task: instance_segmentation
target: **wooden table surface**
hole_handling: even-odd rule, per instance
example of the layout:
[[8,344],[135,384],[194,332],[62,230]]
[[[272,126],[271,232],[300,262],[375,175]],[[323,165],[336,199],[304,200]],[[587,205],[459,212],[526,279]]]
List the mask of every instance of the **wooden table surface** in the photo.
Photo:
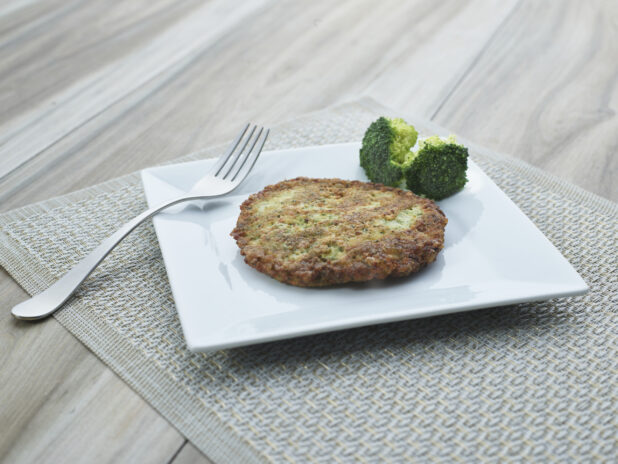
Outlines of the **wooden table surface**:
[[[232,136],[242,122],[252,120],[268,124],[365,95],[406,112],[421,114],[471,140],[527,161],[614,201],[618,199],[617,165],[618,135],[618,1],[457,0],[372,1],[364,0],[285,2],[277,1],[237,2],[185,0],[136,0],[125,2],[66,0],[4,0],[0,5],[0,212],[78,189],[185,154]],[[18,322],[10,316],[10,308],[28,296],[5,272],[0,270],[0,459],[9,462],[209,462],[194,446],[53,319],[37,323]],[[134,147],[141,147],[148,157],[134,157]]]

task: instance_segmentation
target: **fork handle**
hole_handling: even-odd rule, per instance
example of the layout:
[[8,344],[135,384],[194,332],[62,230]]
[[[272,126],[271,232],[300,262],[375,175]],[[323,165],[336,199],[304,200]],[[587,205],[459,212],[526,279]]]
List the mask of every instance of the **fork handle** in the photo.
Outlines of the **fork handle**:
[[13,307],[12,313],[17,319],[32,320],[44,318],[50,315],[58,309],[70,298],[80,285],[116,246],[132,231],[143,222],[162,210],[181,202],[199,199],[204,197],[195,197],[182,197],[151,208],[145,211],[126,223],[114,233],[106,239],[86,256],[81,261],[47,289],[27,300]]

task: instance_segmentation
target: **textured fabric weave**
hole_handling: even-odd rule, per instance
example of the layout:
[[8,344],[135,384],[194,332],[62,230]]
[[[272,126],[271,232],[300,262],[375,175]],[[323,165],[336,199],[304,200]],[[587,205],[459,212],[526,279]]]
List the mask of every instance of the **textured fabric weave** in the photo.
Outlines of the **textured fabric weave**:
[[[616,278],[617,206],[515,160],[469,144],[473,158],[571,262],[591,288],[588,295],[369,327],[205,354],[192,353],[186,350],[152,224],[142,226],[118,247],[55,317],[104,361],[210,458],[218,462],[493,462],[514,461],[598,462],[616,459],[618,434]],[[139,177],[135,174],[0,216],[0,263],[31,295],[43,290],[118,226],[146,208]],[[275,127],[267,148],[274,149],[359,140],[370,121],[390,111],[366,99],[316,113]],[[430,122],[408,117],[423,133],[445,133]],[[213,156],[221,150],[216,148],[191,155],[184,160]]]

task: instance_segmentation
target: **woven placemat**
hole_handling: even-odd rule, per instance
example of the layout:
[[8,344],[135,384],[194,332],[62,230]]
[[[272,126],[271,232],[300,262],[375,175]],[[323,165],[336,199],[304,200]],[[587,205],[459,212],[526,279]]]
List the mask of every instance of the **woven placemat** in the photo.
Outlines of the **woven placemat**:
[[[592,462],[609,461],[617,457],[617,363],[616,270],[617,206],[530,166],[467,143],[473,158],[553,242],[591,287],[588,295],[369,327],[205,354],[192,353],[186,350],[152,224],[141,227],[115,250],[72,299],[55,317],[127,382],[203,452],[215,462],[400,462],[521,461]],[[44,289],[115,228],[147,207],[138,175],[134,174],[0,216],[0,263],[31,295]],[[370,121],[390,111],[367,99],[329,109],[283,124],[274,129],[267,148],[274,149],[359,140]],[[407,117],[425,133],[445,133],[427,121]],[[199,152],[183,159],[213,156],[219,149]]]

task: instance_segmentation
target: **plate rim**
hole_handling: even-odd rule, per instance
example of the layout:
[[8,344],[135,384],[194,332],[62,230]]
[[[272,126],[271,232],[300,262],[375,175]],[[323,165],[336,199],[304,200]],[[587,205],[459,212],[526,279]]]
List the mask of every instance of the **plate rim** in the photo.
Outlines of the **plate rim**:
[[[157,217],[152,218],[159,248],[160,248],[178,316],[180,320],[186,345],[190,351],[205,352],[294,338],[347,329],[450,314],[480,309],[518,304],[527,302],[544,301],[554,298],[575,296],[585,294],[590,288],[574,267],[536,225],[519,207],[472,159],[469,160],[472,165],[487,177],[487,178],[503,196],[539,233],[579,278],[580,286],[568,285],[569,289],[557,290],[556,285],[550,290],[531,295],[497,301],[493,300],[480,303],[454,303],[426,309],[420,314],[409,314],[410,309],[397,311],[393,314],[389,313],[374,314],[341,323],[326,321],[308,327],[304,326],[276,330],[266,333],[260,332],[249,335],[245,334],[232,338],[227,335],[226,340],[214,343],[193,339],[187,336],[183,312],[178,308],[176,292],[172,283],[175,279],[169,269],[159,230]],[[209,158],[144,168],[140,173],[141,183],[149,206],[152,206],[148,188],[148,176],[157,171],[182,168],[198,164],[213,163],[216,158]],[[264,151],[261,156],[269,156],[275,154],[348,146],[360,146],[360,141],[343,143],[316,145]],[[229,198],[241,196],[246,197],[246,193],[228,195]]]

